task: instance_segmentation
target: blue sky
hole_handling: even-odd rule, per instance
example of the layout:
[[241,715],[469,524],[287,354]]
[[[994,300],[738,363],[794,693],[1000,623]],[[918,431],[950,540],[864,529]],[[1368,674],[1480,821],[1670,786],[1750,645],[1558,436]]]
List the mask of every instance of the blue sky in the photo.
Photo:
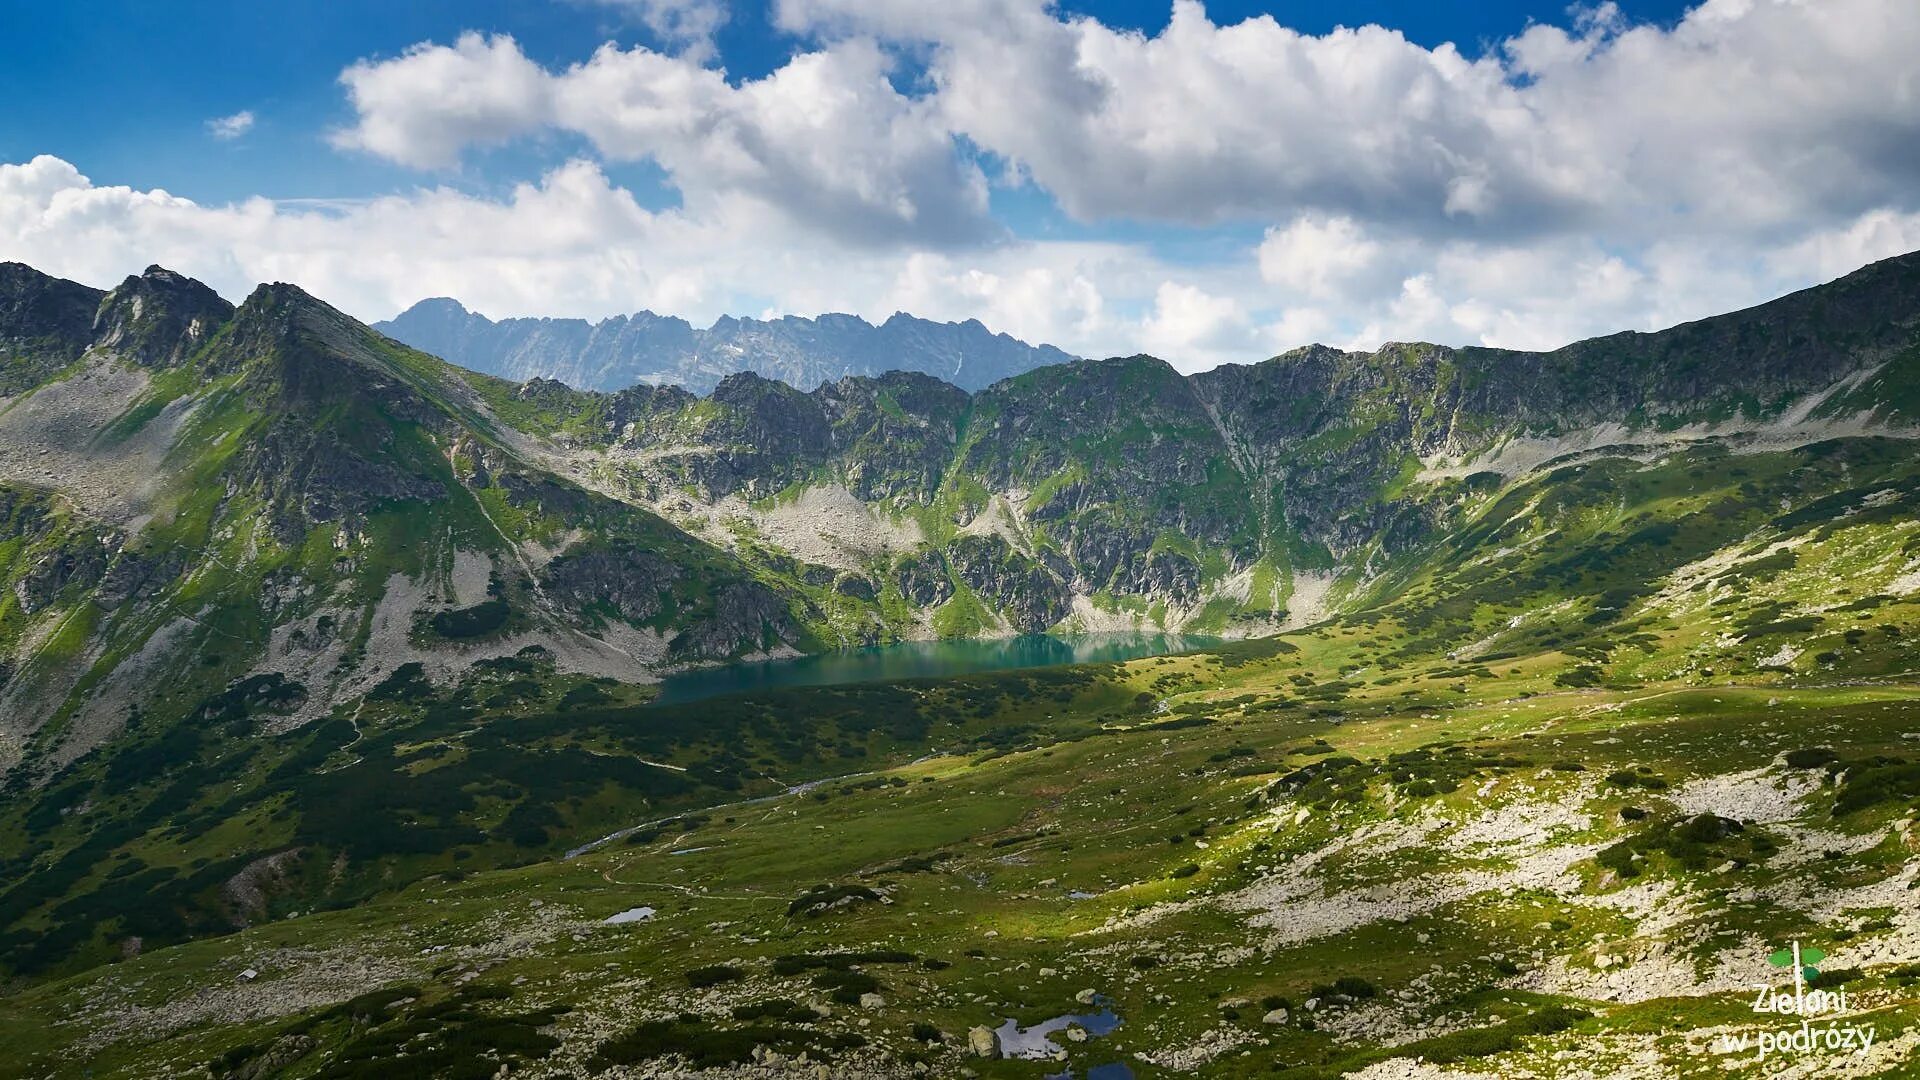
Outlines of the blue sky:
[[1526,3],[949,0],[931,7],[902,0],[574,0],[502,2],[55,5],[0,1],[0,254],[103,285],[159,259],[236,294],[266,275],[295,280],[366,319],[442,291],[490,314],[602,315],[649,306],[695,317],[843,309],[878,318],[899,306],[936,318],[969,318],[1086,353],[1156,350],[1188,368],[1259,357],[1311,339],[1361,347],[1400,337],[1537,347],[1608,329],[1648,328],[1755,301],[1917,244],[1919,103],[1905,58],[1920,41],[1919,6],[1900,0],[1712,0],[1698,7],[1656,0],[1579,7]]
[[[337,153],[321,136],[353,118],[337,80],[342,69],[367,56],[394,56],[420,41],[450,41],[468,29],[511,34],[529,56],[555,67],[579,60],[604,41],[660,46],[670,44],[616,6],[532,0],[286,0],[276,3],[53,3],[7,0],[0,4],[0,86],[12,114],[0,121],[0,160],[16,161],[47,152],[81,165],[96,182],[161,188],[202,201],[226,201],[259,194],[282,198],[350,198],[374,195],[419,183],[421,176],[372,157]],[[1334,3],[1236,3],[1208,3],[1209,15],[1223,23],[1268,13],[1307,33],[1377,22],[1429,47],[1449,42],[1475,56],[1534,21],[1566,22],[1567,5],[1516,0],[1476,3],[1375,0]],[[719,60],[734,78],[761,78],[784,63],[795,47],[795,36],[772,26],[766,2],[734,4],[717,37]],[[1165,28],[1171,8],[1166,0],[1078,1],[1061,9],[1152,34]],[[575,148],[548,146],[501,154],[458,180],[479,189],[507,183]],[[256,117],[247,139],[222,143],[206,134],[205,121],[243,111]],[[1686,9],[1680,2],[1631,0],[1624,9],[1636,19],[1672,22]],[[1044,200],[1008,200],[1017,215],[1044,208]],[[652,206],[674,199],[671,188],[647,190]],[[628,178],[638,185],[651,179],[643,168]]]

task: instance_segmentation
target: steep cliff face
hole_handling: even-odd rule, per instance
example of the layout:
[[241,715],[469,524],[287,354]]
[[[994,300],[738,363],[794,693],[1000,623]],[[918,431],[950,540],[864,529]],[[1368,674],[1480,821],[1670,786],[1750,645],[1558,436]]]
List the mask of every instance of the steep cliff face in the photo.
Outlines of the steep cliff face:
[[180,365],[234,315],[234,307],[202,283],[157,266],[151,266],[141,275],[129,277],[103,300],[93,322],[91,348],[113,352],[148,368]]
[[105,294],[81,284],[51,277],[20,263],[0,262],[0,356],[6,359],[0,367],[0,396],[9,396],[34,385],[80,355],[91,341],[94,314]]
[[953,457],[971,404],[968,395],[957,387],[926,375],[896,370],[873,378],[845,378],[822,386],[816,394],[829,422],[833,444],[830,455],[850,491],[862,501],[902,505],[924,504],[936,494]]
[[724,317],[703,331],[678,318],[644,311],[591,323],[581,319],[516,318],[493,321],[445,297],[422,301],[375,328],[403,342],[472,369],[517,381],[546,378],[584,389],[615,391],[640,383],[681,385],[704,395],[734,373],[749,372],[807,390],[852,375],[876,375],[893,370],[918,371],[973,390],[1036,367],[1066,362],[1073,357],[1050,345],[1032,346],[1004,334],[995,334],[977,321],[937,323],[898,313],[876,326],[852,315],[826,314],[813,319],[790,316],[770,320]]

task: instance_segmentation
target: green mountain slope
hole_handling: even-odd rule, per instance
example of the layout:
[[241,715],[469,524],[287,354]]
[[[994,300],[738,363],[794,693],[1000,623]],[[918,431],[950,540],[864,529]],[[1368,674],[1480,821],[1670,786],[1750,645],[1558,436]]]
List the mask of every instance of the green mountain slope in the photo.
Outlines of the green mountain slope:
[[[1040,1075],[1124,1061],[1138,1074],[1339,1076],[1398,1058],[1493,1075],[1682,1075],[1715,1031],[1755,1028],[1743,997],[1781,941],[1817,943],[1884,1036],[1858,1075],[1892,1074],[1920,1038],[1907,986],[1920,937],[1914,909],[1920,466],[1911,451],[1920,260],[1906,256],[1743,314],[1535,354],[1397,344],[1367,355],[1317,348],[1187,378],[1148,356],[1040,369],[972,395],[917,374],[843,380],[810,393],[739,375],[703,399],[669,387],[596,394],[472,375],[387,340],[288,285],[263,286],[237,308],[157,268],[105,295],[5,267],[0,344],[15,390],[0,403],[0,946],[0,1075],[355,1076],[398,1054],[421,1075],[677,1075],[691,1063],[783,1073]],[[1137,625],[1276,631],[1178,658],[648,706],[646,678],[680,663],[904,636]],[[1094,989],[1122,1024],[1021,1058],[973,1030],[1081,1011]],[[1714,1058],[1714,1075],[1758,1073],[1738,1055]]]
[[[454,671],[475,659],[537,645],[572,657],[571,666],[641,679],[658,663],[804,645],[811,641],[789,603],[736,561],[683,535],[648,512],[576,486],[522,460],[518,434],[487,416],[482,402],[441,362],[399,347],[289,286],[264,286],[236,311],[189,281],[155,269],[99,300],[98,342],[56,377],[7,401],[0,428],[14,498],[49,508],[46,525],[17,537],[9,575],[14,595],[0,614],[0,641],[11,645],[8,734],[65,759],[99,742],[97,732],[62,733],[81,713],[102,724],[141,700],[92,692],[133,657],[148,680],[184,663],[196,673],[182,692],[271,669],[303,683],[313,716],[413,660]],[[621,624],[621,635],[596,632],[610,621]]]
[[[958,1073],[1024,1078],[1124,1061],[1139,1075],[1331,1076],[1418,1058],[1470,1075],[1689,1074],[1711,1034],[1779,1027],[1747,1009],[1771,950],[1794,939],[1827,952],[1820,983],[1864,1002],[1886,1048],[1853,1062],[1857,1075],[1898,1075],[1920,1030],[1908,958],[1920,935],[1913,905],[1916,705],[1915,466],[1901,444],[1869,438],[1739,457],[1711,447],[1648,463],[1615,456],[1530,478],[1464,508],[1465,529],[1379,602],[1306,630],[1185,657],[907,685],[795,691],[673,709],[501,702],[501,689],[540,670],[502,669],[453,693],[413,683],[386,688],[348,725],[314,729],[289,767],[301,813],[283,869],[254,871],[270,921],[215,941],[158,950],[16,993],[6,1010],[22,1075],[62,1074],[83,1059],[109,1076],[206,1063],[222,1076],[278,1062],[293,1075],[338,1075],[374,1053],[489,1073],[675,1075],[681,1062],[757,1064],[771,1075]],[[583,812],[632,775],[656,776],[639,828],[581,856],[473,873],[524,828],[576,846],[613,829]],[[1053,1042],[1060,1061],[975,1056],[971,1030],[1094,1012],[1075,998],[1092,989],[1123,1021],[1114,1031]],[[333,872],[350,883],[370,856],[381,873],[440,866],[439,875],[343,911],[317,911],[299,888]],[[138,847],[103,870],[102,925],[160,888]],[[1762,1075],[1751,1053],[1708,1058],[1716,1075]],[[181,821],[187,834],[222,836],[229,809]],[[781,782],[830,770],[856,775],[783,796]],[[106,805],[97,789],[59,791],[47,806]],[[98,1032],[44,1035],[71,1014],[92,1016]],[[508,785],[542,792],[533,803],[489,804]],[[384,850],[452,844],[455,860]],[[652,917],[608,926],[603,920],[644,905]],[[353,854],[309,862],[323,843]]]
[[1398,343],[1366,355],[1311,346],[1253,366],[1227,366],[1187,378],[1149,357],[1057,365],[1010,379],[969,397],[918,376],[842,380],[808,395],[754,376],[732,377],[708,398],[645,387],[609,396],[473,378],[498,413],[545,437],[577,472],[778,574],[804,561],[803,577],[896,600],[877,610],[847,610],[832,628],[844,641],[1053,629],[1170,628],[1255,633],[1301,623],[1407,558],[1418,558],[1458,524],[1450,484],[1479,472],[1488,484],[1606,449],[1646,454],[1711,443],[1737,452],[1845,435],[1911,435],[1911,389],[1920,359],[1920,257],[1904,256],[1754,309],[1650,334],[1620,334],[1541,354]]

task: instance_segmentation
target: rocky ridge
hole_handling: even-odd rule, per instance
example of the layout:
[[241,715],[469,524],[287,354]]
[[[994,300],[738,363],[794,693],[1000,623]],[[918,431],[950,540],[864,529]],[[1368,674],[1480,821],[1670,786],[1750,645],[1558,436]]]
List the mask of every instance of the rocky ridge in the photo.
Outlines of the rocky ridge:
[[448,298],[431,298],[373,326],[396,339],[472,369],[517,381],[546,377],[580,388],[613,391],[640,383],[681,386],[706,394],[728,375],[746,370],[808,390],[845,376],[906,369],[931,374],[973,390],[1035,367],[1069,361],[1072,356],[1050,345],[1031,346],[1005,334],[994,334],[976,320],[940,324],[898,312],[877,326],[853,315],[827,314],[814,318],[789,316],[768,320],[725,316],[703,331],[682,319],[646,311],[589,322],[582,319],[538,318],[489,319]]

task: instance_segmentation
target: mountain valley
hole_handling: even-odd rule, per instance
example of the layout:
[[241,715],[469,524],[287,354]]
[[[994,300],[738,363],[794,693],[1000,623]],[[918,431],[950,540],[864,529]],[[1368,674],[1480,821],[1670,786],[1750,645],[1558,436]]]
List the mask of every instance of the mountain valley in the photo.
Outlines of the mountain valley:
[[[0,263],[0,1077],[711,1076],[1347,1076],[1387,1078],[1897,1075],[1920,1047],[1920,682],[1920,253],[1738,313],[1536,353],[1400,343],[1365,354],[1318,346],[1187,376],[1152,356],[1057,362],[966,388],[910,370],[787,381],[709,367],[703,392],[580,368],[588,387],[471,372],[364,325],[291,284],[263,284],[239,304],[157,266],[107,292]],[[1177,631],[1220,639],[1179,655],[650,703],[659,677],[694,667],[912,640]],[[1763,1060],[1718,1041],[1768,1028],[1746,1005],[1789,941],[1825,950],[1816,985],[1843,989],[1877,1040],[1832,1074],[1822,1058]]]

